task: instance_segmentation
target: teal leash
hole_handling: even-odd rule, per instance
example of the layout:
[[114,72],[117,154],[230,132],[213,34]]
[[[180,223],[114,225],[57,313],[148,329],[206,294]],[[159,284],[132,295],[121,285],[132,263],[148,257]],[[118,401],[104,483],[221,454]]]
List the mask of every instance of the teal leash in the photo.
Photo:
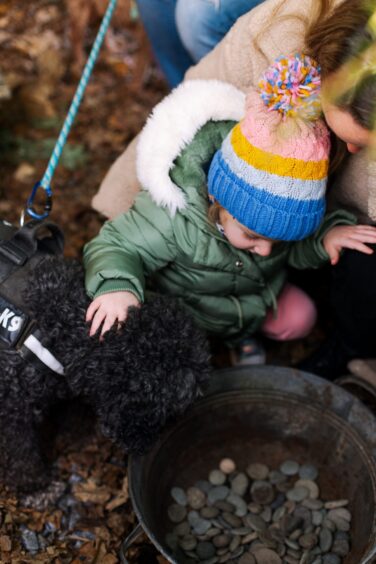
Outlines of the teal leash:
[[[51,181],[60,158],[65,144],[83,97],[106,33],[110,23],[112,15],[118,0],[110,0],[95,40],[72,101],[63,125],[42,179],[35,184],[27,201],[26,207],[21,216],[21,225],[23,225],[25,213],[35,219],[43,219],[49,216],[52,206],[52,198]],[[42,188],[45,192],[44,213],[37,213],[33,206],[35,196],[39,188]]]

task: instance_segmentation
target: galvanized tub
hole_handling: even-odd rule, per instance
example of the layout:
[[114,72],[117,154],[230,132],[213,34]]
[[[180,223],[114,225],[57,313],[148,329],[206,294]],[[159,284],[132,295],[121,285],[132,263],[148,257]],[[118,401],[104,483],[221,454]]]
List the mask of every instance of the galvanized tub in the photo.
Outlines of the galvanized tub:
[[301,463],[313,462],[320,470],[319,482],[322,499],[349,499],[352,516],[352,548],[344,564],[366,564],[376,561],[376,418],[357,398],[338,386],[312,375],[283,367],[261,366],[236,368],[214,372],[204,397],[193,406],[185,416],[165,432],[152,451],[143,457],[130,456],[129,467],[130,494],[140,525],[123,543],[121,554],[122,562],[126,562],[126,549],[143,528],[160,552],[172,563],[179,562],[165,543],[166,533],[172,529],[167,517],[167,507],[171,503],[170,490],[174,486],[188,487],[207,475],[223,457],[232,457],[240,468],[245,468],[249,463],[261,461],[274,468],[289,457]]

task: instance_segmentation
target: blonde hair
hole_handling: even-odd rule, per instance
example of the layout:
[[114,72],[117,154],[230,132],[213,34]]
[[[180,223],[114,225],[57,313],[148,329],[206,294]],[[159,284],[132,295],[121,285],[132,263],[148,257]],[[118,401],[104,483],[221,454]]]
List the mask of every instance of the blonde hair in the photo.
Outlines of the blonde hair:
[[224,209],[215,199],[214,202],[209,205],[208,212],[208,220],[214,224],[218,223],[220,219],[220,211]]

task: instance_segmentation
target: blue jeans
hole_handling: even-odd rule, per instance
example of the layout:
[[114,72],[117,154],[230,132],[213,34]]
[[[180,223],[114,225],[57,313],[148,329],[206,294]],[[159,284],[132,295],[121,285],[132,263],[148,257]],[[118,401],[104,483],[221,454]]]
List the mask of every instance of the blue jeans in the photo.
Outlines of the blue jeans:
[[210,51],[224,36],[239,17],[262,2],[264,0],[137,0],[138,9],[145,28],[152,45],[153,51],[157,61],[165,75],[169,84],[172,88],[181,82],[187,69]]

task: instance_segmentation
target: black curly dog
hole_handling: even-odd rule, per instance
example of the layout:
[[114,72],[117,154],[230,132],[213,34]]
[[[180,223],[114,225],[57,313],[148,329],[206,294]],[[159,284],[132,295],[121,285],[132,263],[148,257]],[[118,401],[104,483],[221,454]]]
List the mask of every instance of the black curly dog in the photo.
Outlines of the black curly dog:
[[93,407],[102,432],[124,448],[127,453],[141,453],[152,445],[164,425],[178,416],[199,396],[209,371],[209,354],[205,336],[197,329],[188,315],[170,299],[157,297],[141,307],[130,310],[127,322],[119,331],[110,330],[101,342],[98,337],[89,337],[85,314],[89,301],[84,291],[83,270],[81,264],[59,257],[50,257],[38,265],[30,277],[25,296],[28,312],[36,321],[42,343],[64,367],[64,374],[60,375],[43,365],[38,366],[24,360],[15,349],[0,350],[0,482],[19,491],[32,491],[45,487],[50,478],[50,466],[46,461],[40,429],[46,415],[59,401],[79,397]]

